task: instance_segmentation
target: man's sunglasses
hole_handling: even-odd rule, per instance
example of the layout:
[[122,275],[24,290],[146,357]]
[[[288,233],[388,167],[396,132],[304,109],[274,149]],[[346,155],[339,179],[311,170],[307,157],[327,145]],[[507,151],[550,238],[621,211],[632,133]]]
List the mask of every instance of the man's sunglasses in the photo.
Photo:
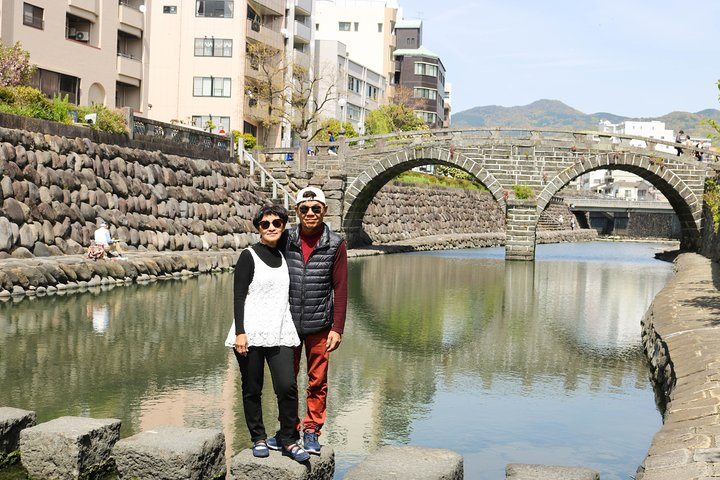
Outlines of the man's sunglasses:
[[264,230],[268,229],[272,222],[272,226],[276,228],[281,228],[285,223],[280,219],[275,219],[271,221],[265,220],[259,222],[259,227]]
[[304,215],[305,214],[307,214],[309,210],[313,210],[311,211],[316,214],[320,214],[322,211],[322,207],[318,205],[315,205],[311,207],[303,205],[298,208],[299,212]]

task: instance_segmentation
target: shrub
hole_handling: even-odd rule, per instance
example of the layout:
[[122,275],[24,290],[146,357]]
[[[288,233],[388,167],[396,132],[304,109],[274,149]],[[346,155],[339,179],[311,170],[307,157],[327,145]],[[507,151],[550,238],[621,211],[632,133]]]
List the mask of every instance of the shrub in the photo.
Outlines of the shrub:
[[534,197],[534,191],[531,187],[523,185],[514,185],[512,188],[516,198],[519,199],[529,199]]
[[95,113],[98,121],[89,127],[109,133],[122,134],[127,133],[127,126],[125,122],[125,118],[121,111],[111,110],[106,106],[99,104],[94,104],[90,106],[69,106],[70,110],[74,110],[78,112],[78,118],[82,120],[88,114]]
[[703,198],[708,207],[709,207],[713,217],[713,225],[715,233],[720,232],[720,187],[718,184],[716,179],[707,179],[705,183],[705,190]]

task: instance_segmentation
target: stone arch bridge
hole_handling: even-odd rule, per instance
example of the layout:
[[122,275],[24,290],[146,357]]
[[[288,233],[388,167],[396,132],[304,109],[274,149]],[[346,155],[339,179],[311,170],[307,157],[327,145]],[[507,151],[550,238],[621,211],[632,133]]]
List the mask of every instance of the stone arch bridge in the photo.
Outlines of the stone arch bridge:
[[[307,178],[307,171],[318,177],[324,172],[343,181],[330,198],[339,199],[339,206],[330,211],[351,246],[360,240],[364,213],[378,190],[400,173],[417,166],[434,164],[456,167],[470,173],[487,188],[506,213],[506,258],[514,260],[533,260],[535,253],[535,233],[539,217],[554,195],[576,177],[596,169],[613,169],[631,172],[648,181],[667,198],[680,220],[682,230],[681,247],[695,249],[701,236],[704,182],[707,177],[716,175],[717,163],[697,162],[693,147],[684,147],[681,157],[674,152],[675,143],[652,139],[596,132],[580,132],[546,129],[498,128],[446,129],[405,132],[398,134],[344,138],[333,144],[321,143],[310,145],[310,150],[316,155],[307,155],[308,149],[300,147],[295,168],[288,175]],[[515,184],[532,188],[534,196],[528,199],[516,199],[513,190]],[[656,148],[664,144],[673,154]]]

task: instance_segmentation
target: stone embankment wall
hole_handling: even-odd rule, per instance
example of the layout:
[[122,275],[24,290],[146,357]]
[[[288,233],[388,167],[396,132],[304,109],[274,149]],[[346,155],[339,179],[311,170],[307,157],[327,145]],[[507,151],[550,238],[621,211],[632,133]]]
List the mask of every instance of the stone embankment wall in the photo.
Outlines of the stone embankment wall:
[[504,235],[505,225],[504,214],[490,193],[465,189],[397,182],[393,182],[386,185],[378,192],[367,210],[363,220],[363,227],[373,244],[383,244],[423,237],[438,235],[486,233],[498,232]]
[[59,137],[24,131],[0,128],[0,191],[2,199],[0,213],[0,258],[9,256],[20,257],[45,256],[83,253],[93,238],[93,233],[101,219],[109,222],[111,234],[132,249],[142,251],[236,249],[246,247],[254,230],[251,219],[257,206],[267,201],[265,195],[257,192],[238,164],[216,161],[200,160],[125,147],[94,143],[87,139]]

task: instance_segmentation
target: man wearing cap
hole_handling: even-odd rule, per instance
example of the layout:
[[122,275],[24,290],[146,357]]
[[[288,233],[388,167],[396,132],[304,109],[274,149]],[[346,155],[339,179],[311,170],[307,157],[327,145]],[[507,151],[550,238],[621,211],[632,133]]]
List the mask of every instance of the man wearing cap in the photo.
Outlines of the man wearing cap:
[[122,255],[122,253],[117,242],[111,237],[108,225],[105,221],[102,221],[98,229],[94,233],[94,239],[95,245],[99,245],[103,246],[106,254],[111,258],[110,252],[112,251],[116,253],[116,257]]
[[[307,401],[307,412],[302,425],[304,429],[303,446],[308,453],[320,454],[320,445],[318,437],[326,419],[326,405],[328,369],[330,353],[340,345],[345,322],[347,301],[347,251],[344,239],[322,221],[327,211],[325,195],[318,187],[308,187],[300,190],[297,196],[295,210],[300,225],[289,230],[283,248],[290,274],[290,306],[292,315],[301,343],[295,350],[295,374],[298,374],[302,351],[304,346],[308,372]],[[268,447],[277,449],[278,444],[275,437],[267,440]]]

